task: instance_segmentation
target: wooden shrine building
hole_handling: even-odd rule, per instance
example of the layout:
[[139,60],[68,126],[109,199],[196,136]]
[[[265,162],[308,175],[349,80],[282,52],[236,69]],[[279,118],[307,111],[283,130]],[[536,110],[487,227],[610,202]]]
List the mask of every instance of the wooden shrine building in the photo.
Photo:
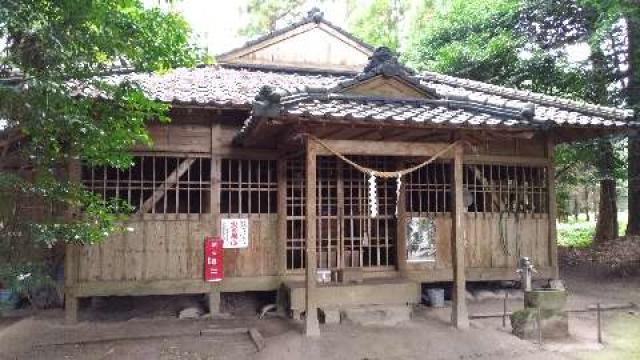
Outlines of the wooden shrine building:
[[[134,148],[135,165],[125,170],[83,167],[76,170],[82,184],[107,199],[117,197],[128,201],[137,211],[126,224],[133,231],[115,234],[98,246],[68,247],[66,269],[66,306],[69,320],[76,318],[78,298],[98,296],[188,294],[209,294],[212,311],[216,312],[221,292],[282,290],[294,315],[306,312],[307,334],[318,333],[316,308],[365,304],[407,304],[420,302],[420,283],[453,281],[455,326],[466,327],[465,282],[515,279],[518,258],[525,255],[533,259],[540,278],[557,278],[553,145],[625,131],[634,125],[628,112],[427,72],[420,75],[400,64],[386,48],[374,49],[312,11],[301,21],[219,56],[217,65],[152,74],[137,73],[114,75],[109,80],[138,82],[150,98],[170,104],[171,124],[150,124],[154,146]],[[246,226],[240,246],[224,246],[222,282],[203,281],[204,237],[226,235],[225,224],[235,221]],[[319,272],[363,281],[318,283]]]

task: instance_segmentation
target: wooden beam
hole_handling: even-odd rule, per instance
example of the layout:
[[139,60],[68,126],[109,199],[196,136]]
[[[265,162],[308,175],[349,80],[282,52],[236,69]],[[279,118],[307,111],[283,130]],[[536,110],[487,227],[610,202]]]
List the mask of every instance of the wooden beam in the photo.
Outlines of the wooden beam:
[[317,145],[312,139],[306,138],[306,233],[306,275],[305,279],[306,283],[305,310],[306,308],[305,327],[305,336],[316,336],[320,335],[318,319],[317,299],[316,269],[317,265],[316,260],[316,179],[316,155]]
[[467,164],[471,163],[494,164],[500,164],[538,166],[548,166],[552,161],[545,157],[535,157],[513,156],[487,155],[480,155],[466,154],[464,157],[464,163]]
[[271,291],[278,290],[282,284],[283,278],[279,276],[249,276],[245,277],[226,277],[223,282],[217,283],[206,282],[201,279],[177,280],[119,280],[99,281],[81,282],[76,284],[73,290],[76,297],[105,296],[136,296],[159,295],[194,294],[208,294],[220,287],[219,291],[224,292]]
[[[349,155],[365,155],[388,156],[414,156],[427,157],[435,154],[450,144],[446,143],[432,143],[390,142],[349,140],[321,140],[334,150],[342,154]],[[319,143],[317,146],[317,156],[334,155]],[[440,158],[452,158],[452,151],[442,155]]]
[[546,154],[548,159],[547,174],[548,209],[548,229],[549,263],[555,270],[553,276],[555,279],[559,278],[557,244],[557,231],[556,227],[557,209],[555,190],[555,167],[553,162],[554,152],[554,138],[550,135],[548,135],[547,140]]
[[464,214],[463,197],[463,147],[459,145],[455,147],[452,171],[453,187],[452,222],[453,220],[451,237],[452,241],[453,292],[452,290],[452,324],[459,329],[467,329],[469,325],[468,312],[466,304],[465,252],[464,235],[464,225],[463,218]]
[[[164,197],[166,190],[172,187],[177,183],[179,178],[186,172],[195,161],[195,158],[187,158],[179,164],[175,170],[166,178],[164,182],[155,189],[151,197],[145,200],[138,212],[143,214],[146,213],[155,207],[156,203]],[[179,206],[176,204],[176,208]]]

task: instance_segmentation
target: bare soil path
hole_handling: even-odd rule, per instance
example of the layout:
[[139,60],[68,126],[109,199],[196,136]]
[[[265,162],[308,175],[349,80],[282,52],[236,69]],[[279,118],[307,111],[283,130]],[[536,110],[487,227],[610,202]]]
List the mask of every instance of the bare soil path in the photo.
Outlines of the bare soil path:
[[[572,338],[562,342],[546,343],[541,346],[532,342],[520,340],[510,334],[510,327],[503,328],[501,318],[474,320],[470,330],[458,331],[449,326],[449,309],[433,309],[422,306],[417,308],[411,321],[392,327],[363,327],[353,324],[323,325],[321,338],[307,338],[301,335],[301,324],[274,315],[259,321],[254,314],[255,307],[247,306],[230,318],[211,320],[177,320],[171,306],[147,299],[138,306],[153,310],[142,315],[138,308],[127,305],[121,312],[122,305],[104,304],[85,311],[84,321],[72,326],[63,324],[63,311],[57,310],[23,314],[21,319],[16,318],[0,320],[0,359],[159,359],[163,360],[184,359],[258,359],[266,360],[403,359],[522,359],[565,360],[640,359],[640,318],[635,312],[623,311],[607,312],[603,318],[605,345],[599,345],[596,340],[595,313],[582,313],[571,315],[570,322]],[[575,309],[598,303],[640,303],[640,278],[614,278],[592,274],[587,269],[563,269],[563,276],[571,295],[569,308]],[[200,332],[212,327],[229,329],[256,327],[265,338],[267,347],[259,353],[247,334],[225,334],[201,336]],[[498,297],[470,301],[470,312],[502,312],[503,301]],[[520,299],[513,299],[509,301],[510,310],[522,307]]]

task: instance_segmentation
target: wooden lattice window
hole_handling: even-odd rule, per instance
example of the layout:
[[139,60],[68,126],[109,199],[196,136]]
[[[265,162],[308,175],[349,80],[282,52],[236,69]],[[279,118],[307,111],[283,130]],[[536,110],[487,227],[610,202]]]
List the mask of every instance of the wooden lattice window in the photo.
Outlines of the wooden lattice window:
[[503,165],[488,164],[464,164],[465,201],[469,204],[467,211],[474,212],[494,213],[503,212],[525,214],[543,214],[548,212],[548,201],[547,168],[542,166]]
[[221,164],[221,179],[220,210],[222,214],[252,214],[277,213],[277,162],[274,160],[252,160],[230,159],[222,159]]
[[[396,179],[378,178],[376,182],[377,192],[378,214],[375,218],[371,218],[369,204],[369,176],[350,166],[345,165],[343,173],[344,193],[344,214],[342,223],[344,267],[389,268],[396,264],[396,227],[397,223],[395,214],[396,210]],[[369,168],[384,171],[391,171],[397,167],[395,159],[388,157],[371,157],[359,156],[351,158],[358,163]]]
[[286,174],[287,186],[286,199],[287,207],[286,212],[287,216],[286,261],[286,266],[288,270],[302,269],[305,268],[306,223],[305,218],[306,213],[305,206],[306,206],[305,195],[306,188],[305,175],[306,170],[304,160],[286,160]]
[[[487,213],[496,212],[521,213],[548,213],[547,167],[539,166],[505,165],[491,164],[465,164],[463,168],[464,202],[469,212]],[[405,181],[406,195],[406,211],[413,213],[447,213],[451,211],[451,164],[444,162],[434,162],[408,175]]]
[[436,161],[407,175],[405,180],[406,204],[406,211],[413,213],[446,213],[451,211],[451,167],[449,163]]
[[[377,185],[378,216],[372,219],[369,211],[368,176],[346,164],[334,157],[320,156],[317,160],[316,178],[317,230],[317,267],[331,269],[348,267],[383,268],[395,266],[396,230],[395,208],[396,184],[394,179],[378,179]],[[287,218],[286,259],[287,271],[305,268],[305,238],[306,234],[305,209],[305,163],[303,159],[295,159],[286,161],[287,195]],[[391,158],[375,157],[351,157],[358,163],[381,170],[391,170],[394,166],[394,162]]]
[[210,212],[211,162],[210,158],[198,157],[185,157],[157,156],[135,156],[131,167],[127,169],[100,166],[96,167],[82,166],[81,182],[91,191],[101,195],[103,199],[108,200],[117,198],[125,201],[129,204],[139,213],[170,214],[197,214]]

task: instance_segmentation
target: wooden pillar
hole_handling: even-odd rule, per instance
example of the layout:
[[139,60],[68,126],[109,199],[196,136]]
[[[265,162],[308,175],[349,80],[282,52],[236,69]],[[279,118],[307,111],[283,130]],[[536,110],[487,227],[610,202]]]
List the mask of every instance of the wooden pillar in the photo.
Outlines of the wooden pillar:
[[211,183],[210,204],[210,210],[212,225],[214,233],[221,236],[220,221],[220,207],[221,185],[221,173],[222,159],[220,155],[216,154],[216,150],[220,143],[219,135],[220,129],[220,125],[216,124],[212,124],[211,131],[211,155],[210,178]]
[[208,299],[209,309],[210,315],[214,316],[220,314],[221,294],[221,284],[217,284],[212,286],[211,290],[208,295]]
[[317,311],[316,293],[317,289],[316,278],[316,209],[316,143],[307,137],[306,142],[306,194],[305,198],[306,204],[306,276],[306,293],[305,302],[306,306],[305,331],[305,336],[316,336],[320,335]]
[[[211,127],[211,147],[210,154],[211,158],[210,167],[210,210],[209,208],[210,215],[211,231],[216,235],[221,236],[220,219],[221,173],[222,159],[220,155],[216,154],[216,150],[220,143],[220,125],[212,122]],[[222,284],[219,282],[212,285],[207,297],[210,315],[214,316],[220,314],[221,294]],[[204,259],[200,262],[204,265]]]
[[452,170],[452,232],[451,236],[452,242],[452,265],[453,269],[452,310],[452,324],[459,329],[467,329],[469,325],[468,313],[465,294],[466,290],[465,265],[464,226],[463,218],[464,214],[463,197],[463,149],[462,145],[457,145],[454,150],[454,156]]
[[78,266],[77,268],[79,252],[78,245],[66,244],[65,248],[65,321],[68,323],[74,323],[78,321],[79,299],[75,294],[75,289],[78,277]]
[[[65,321],[68,323],[74,323],[78,321],[79,299],[76,295],[76,288],[79,277],[79,267],[80,246],[73,244],[65,244],[65,266],[64,270],[65,284]],[[73,182],[81,182],[81,163],[78,161],[72,161],[68,166],[68,179]],[[71,208],[67,208],[65,216],[70,220],[73,218],[74,214],[79,209]]]
[[549,163],[547,169],[547,180],[548,202],[548,239],[549,259],[549,263],[552,268],[552,275],[555,279],[559,278],[557,247],[557,231],[556,227],[557,211],[557,207],[555,191],[555,168],[553,158],[554,160],[554,140],[552,136],[548,135],[546,153]]
[[283,275],[286,273],[287,259],[286,249],[287,229],[287,195],[286,160],[280,158],[277,163],[277,187],[278,229],[277,251],[278,261],[278,271],[279,275]]
[[[405,188],[405,182],[408,176],[406,176],[402,181],[397,201],[397,224],[396,229],[397,267],[399,272],[402,277],[406,277],[408,272],[407,265],[407,236],[406,232],[407,228],[406,201]],[[399,169],[403,168],[404,163],[401,161],[396,162],[396,168]]]

